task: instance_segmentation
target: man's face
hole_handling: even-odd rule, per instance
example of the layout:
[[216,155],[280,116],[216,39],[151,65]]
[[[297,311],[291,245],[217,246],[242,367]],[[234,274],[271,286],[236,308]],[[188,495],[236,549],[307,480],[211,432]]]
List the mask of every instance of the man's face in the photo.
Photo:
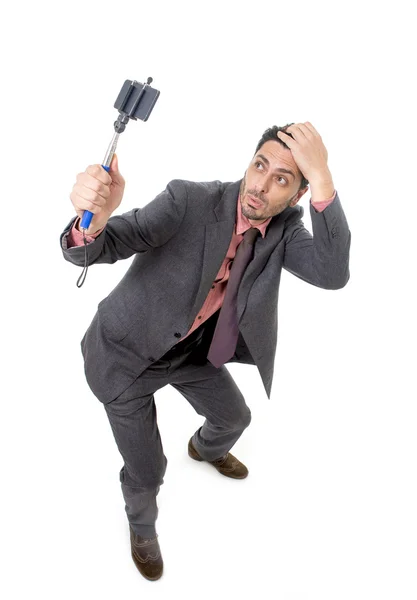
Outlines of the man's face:
[[[302,174],[294,160],[291,151],[277,142],[271,140],[264,143],[253,158],[246,171],[240,187],[240,197],[242,212],[249,220],[252,225],[258,225],[270,217],[279,214],[289,206],[294,206],[309,187],[298,191],[302,178]],[[260,207],[254,204],[250,196],[262,203]],[[286,172],[278,169],[283,169],[292,173]]]

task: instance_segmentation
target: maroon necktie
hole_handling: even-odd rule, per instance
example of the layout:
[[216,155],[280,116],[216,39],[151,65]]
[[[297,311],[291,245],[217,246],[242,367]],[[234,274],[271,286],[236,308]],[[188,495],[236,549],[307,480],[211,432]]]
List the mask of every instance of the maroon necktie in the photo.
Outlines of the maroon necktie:
[[237,296],[239,285],[246,267],[252,258],[254,244],[256,236],[259,232],[258,228],[252,227],[244,233],[243,238],[238,247],[230,272],[225,295],[211,343],[207,356],[208,360],[217,368],[233,357],[236,347],[239,332],[237,318]]

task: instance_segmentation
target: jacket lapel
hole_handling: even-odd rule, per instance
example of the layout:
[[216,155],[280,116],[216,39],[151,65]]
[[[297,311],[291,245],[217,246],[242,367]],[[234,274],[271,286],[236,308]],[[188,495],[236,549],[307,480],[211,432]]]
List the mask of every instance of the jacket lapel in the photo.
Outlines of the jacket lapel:
[[219,271],[228,249],[233,235],[236,215],[236,204],[239,192],[241,180],[233,183],[228,184],[218,202],[213,210],[217,221],[205,225],[205,235],[203,264],[199,286],[191,313],[191,325],[204,302],[215,278]]
[[[192,311],[191,325],[204,302],[228,250],[234,231],[238,196],[242,179],[235,182],[228,184],[213,211],[218,221],[205,225],[205,238],[203,262],[203,266],[199,285]],[[285,221],[289,218],[300,218],[301,207],[287,207],[283,212],[272,219],[267,228],[265,238],[260,234],[256,238],[254,246],[254,254],[253,258],[246,268],[239,286],[237,301],[238,323],[243,314],[252,285],[263,269],[269,257],[283,235]]]

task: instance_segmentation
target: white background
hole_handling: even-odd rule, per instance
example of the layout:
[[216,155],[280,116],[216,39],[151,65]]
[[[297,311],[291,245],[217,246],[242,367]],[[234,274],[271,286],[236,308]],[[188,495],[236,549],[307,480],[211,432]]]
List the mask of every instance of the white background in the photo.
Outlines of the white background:
[[[1,448],[2,469],[2,597],[55,599],[174,598],[199,600],[260,597],[284,600],[417,599],[416,562],[416,456],[415,315],[416,213],[415,34],[410,3],[211,2],[161,2],[22,2],[2,10],[2,352]],[[131,561],[127,522],[118,476],[122,463],[103,407],[90,390],[84,377],[80,341],[101,300],[113,289],[134,259],[90,267],[83,288],[75,286],[82,269],[64,260],[59,244],[60,233],[75,214],[69,196],[77,174],[90,164],[102,162],[118,113],[112,106],[125,79],[145,80],[150,75],[161,95],[148,122],[130,122],[120,138],[117,152],[127,188],[117,214],[148,204],[172,179],[236,181],[241,178],[266,127],[310,121],[321,135],[329,154],[329,167],[352,233],[349,283],[341,290],[327,291],[308,284],[284,271],[280,285],[278,347],[271,400],[267,399],[256,366],[228,364],[252,411],[252,423],[231,451],[251,470],[246,481],[223,478],[210,464],[193,462],[187,455],[187,441],[203,420],[170,385],[157,393],[158,422],[169,466],[159,496],[158,534],[166,569],[159,582],[147,582]],[[308,191],[299,202],[305,207],[305,226],[311,230]]]

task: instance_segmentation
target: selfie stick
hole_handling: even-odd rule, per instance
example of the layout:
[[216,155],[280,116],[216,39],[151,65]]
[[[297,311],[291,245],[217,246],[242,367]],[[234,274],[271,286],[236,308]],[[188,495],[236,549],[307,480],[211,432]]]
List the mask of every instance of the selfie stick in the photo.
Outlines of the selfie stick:
[[[142,84],[136,81],[126,80],[123,85],[114,105],[119,111],[118,119],[114,123],[115,132],[112,139],[105,156],[102,166],[108,173],[115,152],[119,136],[124,131],[129,119],[135,120],[139,119],[145,121],[147,120],[161,92],[149,86],[153,79],[149,77],[146,83]],[[82,231],[84,240],[85,255],[83,271],[77,281],[77,287],[81,287],[85,280],[88,268],[88,257],[86,233],[95,214],[85,209],[81,220],[80,227]]]
[[[114,123],[115,132],[112,139],[105,156],[102,166],[108,173],[115,152],[119,136],[124,131],[129,119],[146,121],[148,118],[159,96],[160,92],[149,85],[154,80],[149,76],[145,85],[135,81],[126,80],[114,105],[119,111],[118,119]],[[87,230],[94,215],[91,211],[85,210],[80,224],[80,228]]]

